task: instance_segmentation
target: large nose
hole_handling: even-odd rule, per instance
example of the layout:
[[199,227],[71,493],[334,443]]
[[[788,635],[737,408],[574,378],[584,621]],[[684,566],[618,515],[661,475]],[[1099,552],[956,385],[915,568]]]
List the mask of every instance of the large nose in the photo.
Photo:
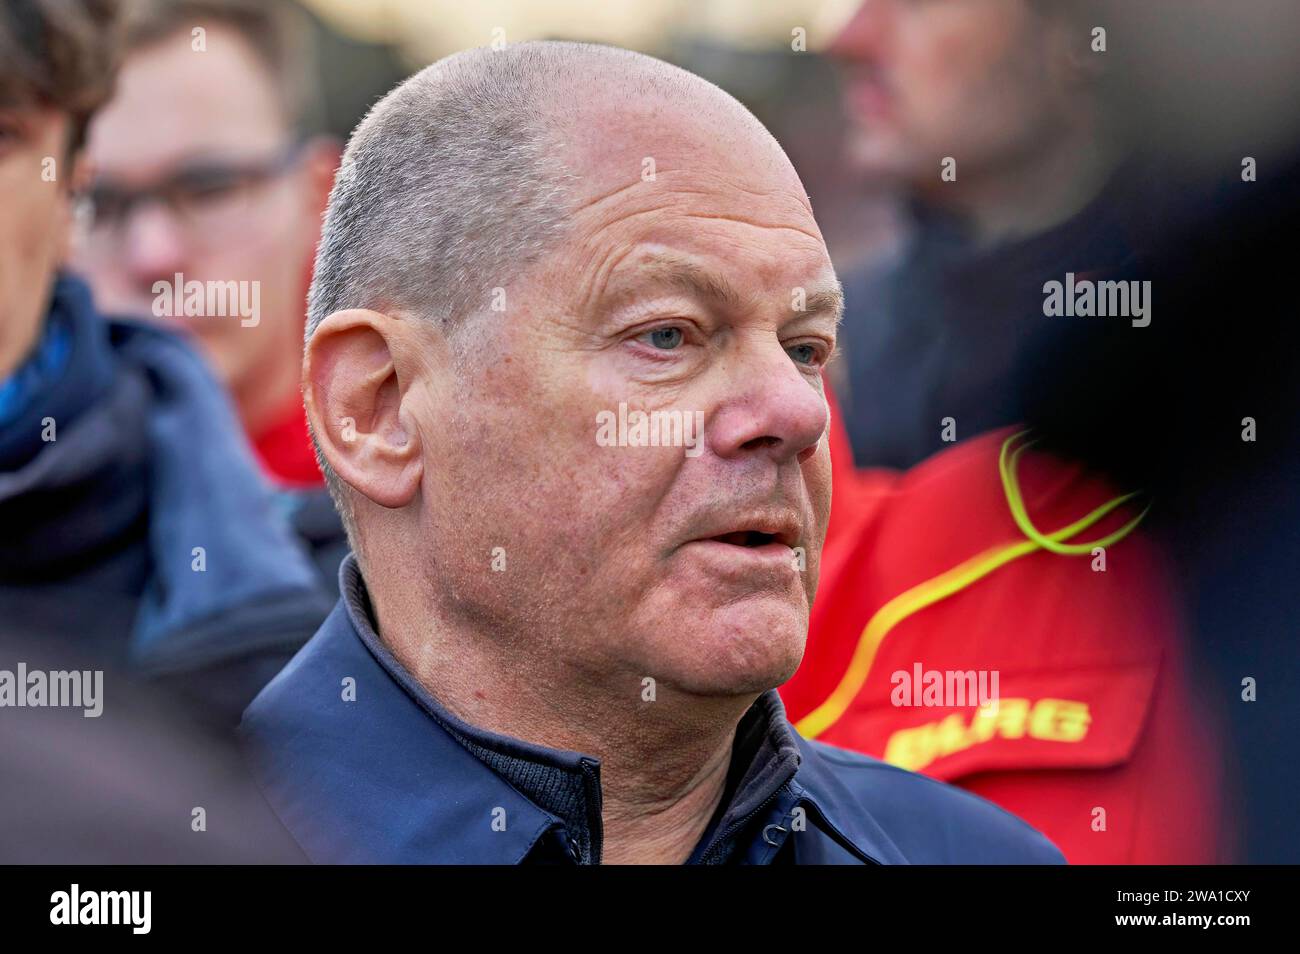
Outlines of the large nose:
[[828,427],[829,411],[817,377],[797,365],[781,343],[769,334],[746,341],[740,348],[726,381],[727,394],[717,406],[706,428],[708,446],[719,457],[731,459],[760,456],[781,464],[793,460],[802,463],[814,454]]
[[187,245],[180,226],[169,212],[156,203],[149,203],[136,208],[126,224],[119,253],[123,266],[133,283],[139,287],[151,287],[154,281],[161,279],[171,280],[175,272],[183,272]]
[[832,58],[846,62],[863,61],[874,61],[878,59],[893,28],[895,0],[863,0],[856,11],[835,37],[827,49]]

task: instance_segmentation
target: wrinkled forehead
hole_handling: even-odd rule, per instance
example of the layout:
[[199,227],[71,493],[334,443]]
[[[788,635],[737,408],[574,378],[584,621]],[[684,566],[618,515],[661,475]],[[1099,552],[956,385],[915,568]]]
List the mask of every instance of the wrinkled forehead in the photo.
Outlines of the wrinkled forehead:
[[708,89],[689,89],[675,95],[661,90],[601,93],[568,106],[560,113],[561,149],[565,164],[574,177],[573,194],[579,208],[628,188],[662,182],[721,200],[745,201],[744,195],[759,196],[797,216],[801,209],[810,226],[813,220],[805,190],[783,150],[755,118],[719,91]]
[[[761,320],[772,321],[777,302],[832,302],[838,298],[838,281],[801,181],[775,139],[742,107],[714,88],[723,103],[700,102],[656,92],[650,95],[548,95],[538,115],[546,159],[534,172],[558,187],[552,205],[558,224],[514,282],[528,313],[545,320],[594,321],[617,302],[690,299],[702,305],[726,304],[729,312],[746,312],[734,303],[768,302]],[[839,309],[807,306],[807,310],[833,313]],[[724,285],[736,293],[717,294]]]
[[597,315],[613,302],[650,295],[686,297],[747,312],[738,305],[788,299],[800,288],[834,314],[839,284],[803,187],[782,149],[758,122],[734,102],[700,102],[657,95],[614,102],[595,100],[573,106],[556,126],[570,187],[569,231],[546,271],[550,291],[564,294],[577,314]]

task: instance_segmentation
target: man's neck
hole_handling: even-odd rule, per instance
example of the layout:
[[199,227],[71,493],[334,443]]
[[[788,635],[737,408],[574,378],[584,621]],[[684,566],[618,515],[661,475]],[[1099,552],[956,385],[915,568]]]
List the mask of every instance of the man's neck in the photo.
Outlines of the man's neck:
[[655,702],[642,701],[640,677],[596,676],[565,663],[540,640],[513,642],[504,653],[500,639],[470,632],[441,620],[416,620],[397,612],[386,616],[376,603],[377,633],[398,661],[450,712],[470,725],[539,745],[592,755],[600,760],[603,832],[602,863],[681,863],[687,860],[707,828],[724,794],[737,724],[756,696],[698,697],[658,685]]

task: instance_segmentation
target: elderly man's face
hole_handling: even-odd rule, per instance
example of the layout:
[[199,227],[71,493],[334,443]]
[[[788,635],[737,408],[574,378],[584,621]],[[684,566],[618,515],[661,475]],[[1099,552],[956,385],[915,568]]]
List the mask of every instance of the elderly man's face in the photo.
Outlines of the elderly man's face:
[[582,204],[562,245],[521,281],[503,288],[505,310],[477,319],[462,337],[467,367],[428,408],[456,408],[451,420],[424,419],[425,486],[436,525],[429,528],[439,580],[480,621],[547,641],[558,658],[603,680],[626,679],[630,700],[639,699],[644,679],[704,695],[755,692],[780,684],[798,668],[831,500],[827,410],[820,374],[835,345],[840,295],[826,248],[797,177],[777,147],[731,117],[693,116],[685,105],[624,103],[579,119],[568,159],[579,170]]

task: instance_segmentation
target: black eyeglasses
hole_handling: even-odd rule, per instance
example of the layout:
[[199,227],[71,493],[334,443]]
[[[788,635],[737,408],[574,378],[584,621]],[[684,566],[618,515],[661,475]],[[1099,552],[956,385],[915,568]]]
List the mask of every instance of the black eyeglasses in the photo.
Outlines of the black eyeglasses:
[[121,236],[133,213],[139,206],[155,202],[162,204],[193,239],[217,244],[248,224],[248,215],[258,188],[292,169],[302,155],[304,142],[296,141],[269,158],[252,161],[192,160],[172,171],[164,180],[147,187],[129,188],[102,181],[93,184],[83,196],[84,206],[81,211],[85,234],[92,244],[108,250]]

